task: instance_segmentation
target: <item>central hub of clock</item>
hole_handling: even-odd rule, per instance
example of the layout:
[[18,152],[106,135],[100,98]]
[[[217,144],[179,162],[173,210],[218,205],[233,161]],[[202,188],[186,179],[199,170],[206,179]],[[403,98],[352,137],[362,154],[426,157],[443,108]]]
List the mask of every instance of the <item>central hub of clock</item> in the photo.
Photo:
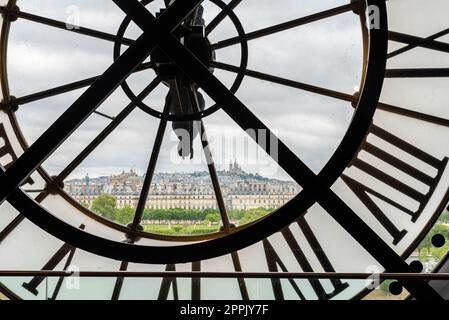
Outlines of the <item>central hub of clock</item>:
[[[174,32],[174,36],[190,51],[206,66],[210,69],[211,62],[215,60],[215,56],[209,41],[206,36],[204,25],[197,24],[192,20],[192,24],[188,23],[183,24]],[[166,55],[164,51],[157,47],[153,51],[151,54],[151,61],[154,65],[156,73],[165,81],[169,82],[176,79],[182,83],[188,85],[192,84],[192,82],[168,55]],[[163,12],[162,10],[159,15]]]
[[[130,86],[126,79],[121,85],[125,94],[144,112],[154,117],[175,123],[175,127],[187,125],[191,128],[191,122],[202,119],[212,114],[221,108],[220,104],[214,102],[207,104],[200,91],[199,85],[193,79],[195,74],[187,75],[171,57],[171,52],[166,52],[156,45],[148,58],[141,66],[138,71],[152,69],[150,75],[152,79],[148,86],[157,85],[161,82],[170,89],[163,109],[147,105],[141,96],[146,96],[143,91],[139,97]],[[214,29],[211,25],[212,21],[207,24],[204,18],[204,7],[200,5],[181,22],[171,34],[207,68],[213,73],[216,67],[216,59],[215,50],[219,49],[216,44],[209,41],[208,36]],[[232,93],[236,93],[243,81],[248,61],[248,46],[245,32],[241,23],[235,13],[221,0],[209,0],[224,12],[224,18],[230,19],[238,34],[237,38],[240,45],[240,64],[237,68],[235,78],[229,89]],[[132,20],[127,16],[121,23],[115,40],[113,53],[115,61],[121,56],[125,42],[133,42],[130,38],[126,39],[125,34],[129,25]],[[167,9],[162,7],[156,14],[159,19]],[[141,3],[145,6],[150,4],[153,0],[142,0]],[[168,8],[172,2],[166,0],[165,4]],[[155,72],[158,77],[154,78]]]

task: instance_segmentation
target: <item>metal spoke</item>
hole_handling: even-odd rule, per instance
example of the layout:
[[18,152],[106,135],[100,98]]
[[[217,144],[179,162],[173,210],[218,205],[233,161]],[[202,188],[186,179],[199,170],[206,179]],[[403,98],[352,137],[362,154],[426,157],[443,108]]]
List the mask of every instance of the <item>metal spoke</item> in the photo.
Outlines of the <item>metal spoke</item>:
[[[210,34],[226,17],[226,12],[223,10],[207,25],[206,30],[206,36]],[[234,10],[242,1],[243,0],[232,0],[228,5],[228,6],[230,10]]]
[[[117,277],[113,292],[111,299],[112,301],[116,301],[119,300],[120,294],[123,284],[124,281],[124,277]],[[129,264],[130,263],[126,261],[122,261],[119,270],[122,272],[127,271]]]
[[[390,272],[413,272],[412,268],[386,243],[349,207],[327,186],[323,184],[322,179],[309,168],[281,141],[237,98],[189,51],[172,35],[168,31],[160,30],[158,45],[172,60],[216,102],[220,104],[225,112],[244,130],[251,129],[257,133],[252,138],[300,185],[304,187],[302,196],[317,200],[330,215],[360,244]],[[144,32],[152,30],[159,25],[157,20],[137,2],[132,1],[133,10],[124,10]],[[416,298],[427,299],[437,299],[441,297],[425,282],[404,281],[404,285]],[[277,148],[272,148],[271,141],[277,141]],[[265,133],[262,140],[258,132]]]
[[[249,295],[246,284],[245,279],[242,277],[238,277],[237,279],[239,286],[240,291],[242,296],[242,300],[249,300]],[[231,254],[232,262],[233,260],[234,269],[237,273],[241,273],[243,271],[241,265],[240,258],[238,252],[232,252]]]
[[[137,39],[105,72],[98,80],[94,82],[84,94],[31,146],[17,159],[5,173],[3,182],[0,188],[0,203],[4,201],[15,189],[55,151],[85,120],[130,74],[134,70],[146,59],[155,47],[157,42],[154,36],[154,32],[146,32]],[[202,1],[198,0],[187,0],[183,1],[177,1],[157,19],[150,15],[167,30],[173,31]],[[129,1],[113,0],[125,10],[129,9]]]
[[378,109],[381,110],[394,113],[415,119],[432,123],[449,127],[449,119],[447,119],[419,112],[404,108],[399,107],[392,105],[384,103],[379,103],[378,105]]
[[[248,41],[274,34],[280,32],[288,30],[303,25],[327,18],[337,15],[360,8],[361,0],[352,3],[334,8],[314,14],[269,27],[254,31],[246,34],[246,40]],[[239,37],[233,37],[216,43],[211,45],[214,50],[223,48],[238,44],[240,41]]]
[[98,111],[94,111],[93,113],[102,117],[113,121],[115,118],[112,116],[110,116],[102,112]]
[[9,236],[9,234],[26,218],[22,215],[20,214],[10,222],[0,233],[0,243]]
[[[136,107],[136,103],[131,102],[122,110],[106,128],[72,161],[55,179],[55,182],[61,182],[65,180],[99,145],[123,122]],[[161,78],[157,77],[136,97],[141,100],[148,96],[161,82]]]
[[449,77],[449,68],[410,68],[406,69],[387,69],[385,73],[385,78],[432,78],[445,77]]
[[[38,92],[24,96],[12,99],[13,100],[5,101],[0,103],[0,109],[14,105],[15,106],[19,106],[23,105],[40,100],[63,94],[72,91],[80,89],[91,85],[101,77],[99,76],[89,78],[67,84],[53,88]],[[135,69],[133,73],[139,72],[150,69],[154,67],[153,63],[149,62],[147,63],[142,63],[139,67]]]
[[41,193],[47,191],[45,190],[38,190],[40,189],[32,190],[34,189],[30,189],[28,190],[23,190],[24,192],[29,193]]
[[[328,89],[287,79],[267,74],[260,72],[246,69],[248,70],[244,70],[245,75],[254,78],[290,87],[302,90],[345,101],[350,102],[358,101],[359,100],[352,95]],[[217,62],[211,62],[212,66],[216,68],[236,73],[240,71],[239,67],[223,63]]]
[[[143,185],[134,217],[131,228],[131,241],[133,244],[135,240],[133,235],[137,230],[140,224],[143,217],[145,206],[147,201],[155,171],[160,152],[162,145],[163,140],[167,125],[167,120],[163,119],[160,122],[157,132],[155,142],[153,147],[152,152],[148,165]],[[167,104],[164,109],[164,113],[168,113],[169,105]]]
[[[70,26],[65,22],[60,21],[36,15],[22,11],[15,11],[11,13],[19,18],[20,18],[52,27],[64,30],[70,32],[76,33],[103,40],[114,42],[117,40],[115,35],[100,31],[80,26],[70,25]],[[132,44],[135,40],[123,38],[121,43],[128,46]],[[8,12],[8,8],[4,6],[0,6],[0,13],[4,14]]]
[[[406,52],[411,50],[417,47],[421,46],[421,44],[415,42],[415,44],[410,44],[404,47],[399,49],[392,52],[387,55],[387,59],[389,59]],[[421,39],[425,42],[431,41],[439,38],[448,34],[449,34],[449,28],[448,28],[429,37]]]
[[62,94],[82,88],[90,85],[96,81],[100,77],[98,76],[93,77],[60,86],[50,89],[28,95],[22,97],[16,98],[6,101],[0,103],[0,108],[3,108],[14,105],[20,106],[29,103],[43,99],[45,99],[53,96]]

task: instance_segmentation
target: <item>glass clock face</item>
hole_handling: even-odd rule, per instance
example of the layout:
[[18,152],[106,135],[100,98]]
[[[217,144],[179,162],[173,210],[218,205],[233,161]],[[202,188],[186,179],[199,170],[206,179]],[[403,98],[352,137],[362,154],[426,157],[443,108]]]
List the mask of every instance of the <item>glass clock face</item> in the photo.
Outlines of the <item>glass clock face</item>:
[[[69,279],[50,279],[48,286],[52,299],[349,299],[366,295],[368,282],[359,280],[278,279],[245,279],[244,272],[412,272],[405,261],[441,214],[449,198],[447,93],[447,0],[434,0],[431,6],[418,0],[320,1],[217,0],[151,1],[62,1],[2,0],[0,10],[2,14],[0,71],[2,100],[0,107],[0,270],[171,271],[236,272],[232,279],[113,278],[83,279],[77,290],[66,285]],[[44,277],[1,279],[1,288],[23,299],[43,299]],[[426,282],[404,282],[404,287],[417,298],[437,295]]]

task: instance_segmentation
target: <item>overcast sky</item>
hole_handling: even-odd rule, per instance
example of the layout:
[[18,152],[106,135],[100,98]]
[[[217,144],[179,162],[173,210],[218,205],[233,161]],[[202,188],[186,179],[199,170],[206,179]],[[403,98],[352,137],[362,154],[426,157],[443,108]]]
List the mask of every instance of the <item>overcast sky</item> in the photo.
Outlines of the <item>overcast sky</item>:
[[[357,15],[350,12],[253,41],[249,45],[249,68],[282,77],[352,94],[360,81],[362,58],[360,23]],[[319,171],[338,145],[350,122],[353,110],[348,103],[247,77],[236,95],[315,171]],[[112,43],[22,20],[13,23],[10,36],[8,66],[11,95],[21,96],[100,74],[112,63]],[[158,120],[137,109],[74,173],[71,177],[104,175],[134,168],[140,173],[144,173],[155,138]],[[79,10],[79,23],[84,26],[115,34],[124,16],[122,12],[109,0],[18,0],[21,10],[64,21]],[[326,0],[281,0],[244,0],[236,12],[247,32],[262,28],[345,4],[348,1]],[[257,161],[252,154],[248,157],[231,143],[222,144],[223,139],[244,141],[246,136],[224,112],[220,111],[205,119],[218,169],[222,169],[236,157],[245,170],[269,176],[286,178],[285,174],[262,153]],[[86,89],[82,89],[22,106],[16,115],[30,144],[52,124],[80,95]],[[79,129],[45,164],[46,169],[55,174],[62,170],[110,121],[97,115],[92,115]],[[197,142],[194,160],[183,160],[174,155],[177,143],[169,125],[156,171],[183,171],[206,170],[206,164],[198,158],[203,154]],[[112,116],[117,114],[130,102],[119,88],[98,110]],[[217,61],[239,65],[240,46],[236,45],[217,52]],[[227,20],[209,36],[212,43],[236,35],[234,27]],[[154,78],[153,71],[145,71],[128,79],[136,94]],[[156,109],[162,109],[168,88],[161,86],[144,101]],[[218,8],[206,0],[205,18],[208,23],[218,12]],[[217,70],[214,74],[228,86],[234,78],[234,74]],[[132,24],[126,35],[135,39],[141,32]],[[153,12],[161,6],[162,1],[156,1],[150,6]]]

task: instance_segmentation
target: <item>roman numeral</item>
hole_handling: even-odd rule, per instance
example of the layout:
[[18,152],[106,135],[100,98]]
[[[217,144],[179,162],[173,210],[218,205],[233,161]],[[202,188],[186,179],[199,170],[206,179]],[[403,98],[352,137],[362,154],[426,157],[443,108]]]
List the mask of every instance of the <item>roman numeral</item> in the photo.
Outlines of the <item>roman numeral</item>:
[[404,69],[387,69],[385,73],[385,78],[432,78],[449,77],[449,68],[406,68]]
[[[7,169],[11,166],[13,162],[17,160],[17,156],[14,151],[6,133],[5,127],[1,122],[0,124],[0,158],[2,164],[4,163],[3,168]],[[30,184],[30,185],[34,184],[34,182],[31,178],[28,178],[24,184]],[[9,157],[8,162],[6,162],[8,157]]]
[[[171,288],[172,287],[174,300],[179,300],[179,294],[178,289],[177,278],[166,277],[162,279],[161,287],[159,291],[158,300],[167,300]],[[201,278],[192,278],[191,287],[191,294],[192,300],[201,300]],[[192,271],[197,272],[201,271],[201,262],[192,262]],[[166,267],[165,271],[169,271],[172,272],[176,271],[176,266],[172,264]]]
[[[191,294],[192,300],[201,300],[201,278],[192,278]],[[195,272],[200,272],[201,270],[201,262],[195,262],[193,263],[192,264],[192,271]]]
[[[405,45],[387,54],[387,58],[390,59],[396,57],[400,57],[401,54],[408,52],[417,48],[425,48],[425,49],[443,53],[449,53],[449,43],[438,40],[441,38],[449,34],[449,28],[447,28],[438,32],[426,37],[420,37],[413,35],[390,31],[388,33],[389,40],[398,43],[406,44]],[[386,78],[430,78],[449,77],[449,68],[443,66],[440,68],[411,68],[387,69],[385,75]],[[417,111],[407,108],[397,106],[381,102],[378,105],[378,109],[423,121],[449,127],[449,119],[442,117]]]
[[[389,54],[387,58],[391,58],[414,48],[419,47],[442,52],[445,53],[449,53],[449,43],[434,40],[446,34],[449,30],[445,30],[428,38],[423,38],[407,34],[400,33],[392,31],[389,31],[389,40],[406,44],[408,45]],[[386,70],[385,77],[388,78],[426,78],[449,77],[449,68],[407,68],[403,69],[390,69]]]
[[[442,52],[445,53],[449,53],[449,45],[448,43],[435,40],[439,37],[443,36],[448,33],[447,29],[428,38],[423,38],[407,34],[400,33],[392,31],[389,31],[389,40],[406,44],[408,45],[389,54],[387,58],[391,58],[414,48],[419,47]],[[424,78],[449,77],[449,68],[408,68],[404,69],[390,69],[386,70],[385,77],[388,78]]]
[[446,35],[449,33],[449,28],[441,31],[426,38],[417,37],[412,35],[389,31],[389,40],[406,44],[408,45],[404,47],[388,54],[387,58],[391,58],[415,48],[420,47],[443,52],[449,53],[449,44],[435,40]]
[[[296,222],[307,240],[322,268],[326,272],[336,272],[322,248],[318,240],[304,217],[302,217]],[[303,272],[316,272],[296,240],[290,228],[286,227],[281,233],[286,242]],[[332,292],[327,292],[322,283],[319,279],[309,279],[310,284],[319,299],[324,300],[330,299],[339,294],[350,285],[338,279],[330,280],[333,288]],[[288,272],[287,267],[273,247],[269,240],[265,239],[263,244],[269,272]],[[272,278],[271,281],[274,294],[276,300],[284,300],[284,293],[280,279]],[[288,279],[289,282],[300,299],[305,300],[306,298],[300,289],[298,285],[293,279]]]
[[[174,300],[179,300],[178,287],[176,278],[169,278],[167,277],[162,279],[162,281],[158,297],[158,300],[167,300],[169,295],[170,289],[172,286]],[[176,266],[173,264],[171,264],[166,267],[165,271],[168,271],[172,272],[176,271]]]
[[[76,250],[76,248],[66,243],[62,245],[60,249],[56,252],[42,268],[41,270],[49,271],[53,270],[62,262],[65,257],[67,257],[66,261],[63,268],[63,272],[67,270],[71,264]],[[22,285],[23,287],[33,294],[37,296],[39,293],[38,288],[43,281],[45,280],[46,276],[36,276],[28,282],[24,282]],[[61,287],[65,277],[60,277],[57,283],[54,291],[50,300],[55,300],[59,293]],[[79,228],[83,230],[86,228],[82,224]]]
[[[397,156],[387,152],[381,147],[367,141],[361,150],[379,159],[405,174],[419,181],[428,187],[428,191],[424,193],[418,190],[417,187],[402,181],[398,177],[394,177],[395,173],[389,173],[373,164],[359,158],[359,156],[353,160],[350,166],[356,168],[386,185],[396,190],[402,195],[413,201],[420,206],[416,209],[412,209],[412,202],[409,208],[392,199],[390,195],[380,188],[376,190],[363,184],[355,178],[351,177],[346,174],[342,175],[342,179],[351,190],[370,212],[393,238],[393,244],[397,245],[408,232],[404,229],[399,229],[391,220],[388,216],[375,202],[372,198],[372,196],[398,209],[405,214],[409,215],[413,223],[417,221],[430,199],[446,167],[448,162],[447,158],[440,160],[381,128],[373,124],[370,134],[395,147],[406,154]],[[420,161],[435,169],[437,174],[432,176],[422,171],[415,166],[410,165],[410,157]]]
[[[119,299],[121,291],[123,285],[124,279],[123,277],[118,277],[116,280],[116,281],[111,299],[111,300],[115,301]],[[120,266],[120,271],[127,271],[127,270],[129,263],[123,260]]]
[[[163,278],[159,292],[158,300],[167,300],[171,288],[173,291],[174,300],[178,300],[179,295],[177,283],[177,278],[165,277],[167,278]],[[191,283],[191,300],[201,300],[201,277],[196,278],[192,278]],[[111,300],[118,300],[120,296],[125,277],[118,277],[116,281],[112,295]],[[237,278],[237,279],[242,297],[243,300],[249,300],[248,294],[244,278]],[[236,252],[231,254],[233,259],[234,266],[235,272],[242,272],[240,262],[238,258],[238,254]],[[201,272],[201,262],[192,262],[192,272]],[[129,262],[123,261],[120,266],[120,271],[124,271],[128,270]],[[176,271],[176,265],[167,265],[165,271]],[[236,266],[236,261],[238,261]]]
[[[4,167],[6,168],[4,169],[8,169],[10,166],[17,158],[15,154],[8,138],[3,124],[1,122],[0,125],[0,159],[2,159],[2,163],[5,163]],[[11,159],[7,162],[3,162],[5,161],[5,157],[7,157],[8,155]]]

